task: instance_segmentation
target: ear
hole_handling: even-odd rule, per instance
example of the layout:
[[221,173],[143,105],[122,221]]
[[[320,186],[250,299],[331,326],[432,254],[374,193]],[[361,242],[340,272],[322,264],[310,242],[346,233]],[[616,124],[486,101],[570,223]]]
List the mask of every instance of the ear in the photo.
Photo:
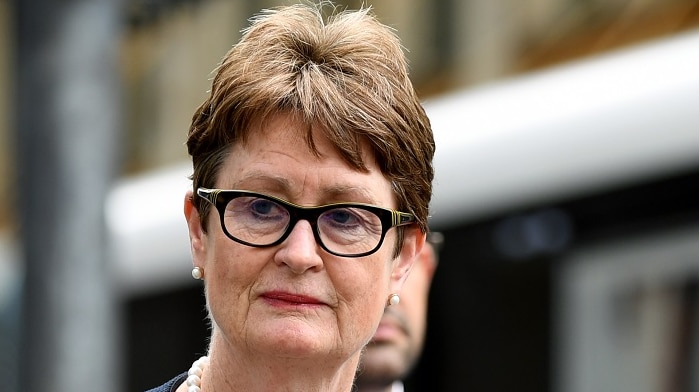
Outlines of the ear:
[[419,266],[425,269],[427,278],[431,281],[433,277],[438,264],[438,257],[437,252],[433,245],[426,241],[421,251],[418,255],[416,261],[414,265]]
[[412,225],[405,229],[403,245],[400,254],[394,261],[390,287],[392,293],[399,293],[413,265],[416,261],[425,246],[425,240],[426,236],[417,225]]
[[190,247],[193,260],[193,265],[196,267],[204,267],[205,256],[206,254],[206,234],[203,229],[201,223],[200,215],[197,209],[194,205],[193,196],[193,192],[190,190],[186,192],[184,199],[184,214],[187,222],[190,240]]
[[421,263],[427,274],[430,284],[439,263],[439,249],[444,241],[444,237],[442,233],[433,231],[427,235],[426,242],[421,253],[418,258],[418,263]]

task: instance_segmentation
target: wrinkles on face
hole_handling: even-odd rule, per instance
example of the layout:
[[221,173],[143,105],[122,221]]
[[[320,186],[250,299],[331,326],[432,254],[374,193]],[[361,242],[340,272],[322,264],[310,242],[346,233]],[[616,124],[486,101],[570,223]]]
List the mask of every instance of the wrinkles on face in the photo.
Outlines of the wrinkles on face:
[[[394,235],[387,236],[384,246],[372,255],[358,258],[345,258],[328,254],[317,244],[308,221],[299,221],[289,236],[281,244],[266,248],[256,248],[236,243],[224,235],[220,227],[210,226],[211,243],[207,263],[207,296],[212,317],[218,330],[232,350],[244,350],[250,353],[272,353],[276,356],[296,357],[326,354],[338,359],[358,353],[369,340],[377,327],[388,293],[394,265],[392,257]],[[299,205],[309,206],[343,202],[359,202],[394,208],[394,196],[390,185],[377,167],[370,165],[368,173],[351,169],[322,133],[314,133],[314,140],[320,154],[315,156],[297,135],[304,131],[287,117],[265,122],[267,128],[251,133],[245,144],[235,144],[221,168],[215,187],[222,189],[236,189],[269,194]]]

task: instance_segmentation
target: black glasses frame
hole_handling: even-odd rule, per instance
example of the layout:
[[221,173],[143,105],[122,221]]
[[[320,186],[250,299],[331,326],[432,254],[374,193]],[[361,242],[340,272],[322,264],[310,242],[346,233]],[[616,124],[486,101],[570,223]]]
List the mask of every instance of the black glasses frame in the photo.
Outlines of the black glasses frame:
[[[212,189],[199,187],[196,194],[215,206],[220,218],[220,222],[223,232],[232,240],[251,247],[270,247],[282,243],[289,235],[299,220],[306,220],[311,224],[316,242],[327,252],[334,255],[344,257],[360,257],[369,255],[375,252],[380,248],[389,229],[395,227],[408,225],[416,222],[416,218],[412,214],[362,203],[338,203],[309,207],[301,206],[276,197],[255,192],[240,190],[230,190]],[[290,218],[287,228],[280,238],[268,244],[254,244],[240,239],[232,235],[226,227],[224,219],[225,208],[232,199],[242,196],[252,196],[270,200],[286,208],[289,213]],[[344,254],[332,251],[326,247],[321,238],[317,222],[320,215],[329,210],[344,207],[364,209],[373,213],[379,217],[382,225],[381,237],[374,249],[358,254]]]

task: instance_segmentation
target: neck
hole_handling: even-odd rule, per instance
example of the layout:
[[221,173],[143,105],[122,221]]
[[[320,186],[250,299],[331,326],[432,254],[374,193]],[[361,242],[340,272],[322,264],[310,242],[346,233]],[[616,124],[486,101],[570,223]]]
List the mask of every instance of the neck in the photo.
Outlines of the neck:
[[202,391],[230,392],[245,391],[285,391],[290,392],[299,391],[349,392],[352,388],[354,377],[359,360],[359,352],[348,360],[343,362],[334,363],[326,358],[321,358],[302,360],[295,358],[286,359],[273,356],[252,355],[248,352],[243,353],[238,351],[234,352],[225,349],[230,346],[215,345],[213,340],[209,355],[209,363],[202,377]]

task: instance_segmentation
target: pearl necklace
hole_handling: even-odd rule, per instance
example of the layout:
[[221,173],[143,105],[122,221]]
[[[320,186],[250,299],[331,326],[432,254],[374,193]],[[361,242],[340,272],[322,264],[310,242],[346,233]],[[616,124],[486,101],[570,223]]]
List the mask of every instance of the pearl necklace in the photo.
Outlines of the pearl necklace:
[[201,392],[201,378],[204,371],[205,366],[207,366],[209,362],[209,358],[207,356],[203,356],[195,361],[190,368],[188,372],[188,376],[186,380],[186,383],[188,387],[187,392]]

